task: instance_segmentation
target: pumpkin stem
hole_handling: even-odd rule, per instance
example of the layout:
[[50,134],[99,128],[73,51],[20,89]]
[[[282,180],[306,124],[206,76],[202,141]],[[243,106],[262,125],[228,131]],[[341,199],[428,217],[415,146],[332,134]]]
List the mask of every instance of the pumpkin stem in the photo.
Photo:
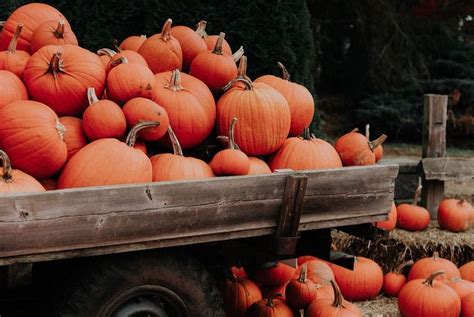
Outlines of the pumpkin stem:
[[181,84],[181,78],[179,69],[176,69],[172,71],[171,77],[169,83],[168,82],[165,86],[165,88],[175,91],[178,91],[183,89],[183,88]]
[[13,181],[12,176],[12,169],[11,162],[7,154],[2,150],[0,150],[0,159],[3,163],[3,174],[1,177],[2,180],[6,183],[10,183]]
[[380,137],[373,141],[369,141],[369,148],[370,148],[372,152],[376,149],[375,148],[382,144],[387,138],[388,137],[384,134],[383,133]]
[[61,39],[59,38],[64,38],[65,25],[65,21],[63,20],[59,20],[58,23],[58,25],[55,31],[53,32],[56,37],[56,38]]
[[117,39],[113,39],[112,43],[114,48],[117,52],[122,52],[122,50],[119,45],[119,43]]
[[281,69],[282,73],[282,79],[289,81],[290,81],[290,75],[286,68],[281,62],[277,62],[278,67]]
[[89,104],[90,105],[94,104],[95,103],[99,102],[99,100],[96,94],[95,89],[96,88],[89,87],[87,90],[87,96]]
[[415,193],[412,204],[416,206],[418,204],[418,200],[422,190],[422,181],[420,176],[418,179],[418,185],[416,190]]
[[354,133],[359,132],[359,129],[357,128],[355,128],[351,130],[350,133]]
[[65,135],[67,131],[66,127],[58,120],[57,118],[55,127],[59,135],[61,140],[64,141]]
[[247,77],[248,78],[242,78],[236,77],[228,83],[222,88],[223,92],[225,92],[231,88],[235,83],[240,82],[244,83],[246,91],[247,90],[251,90],[253,89],[253,85],[251,80]]
[[59,73],[63,71],[62,66],[62,60],[61,62],[62,53],[60,52],[55,52],[52,57],[49,65],[48,72],[53,74],[54,78],[57,79]]
[[365,135],[368,140],[370,140],[370,124],[366,124],[365,129]]
[[223,43],[225,37],[225,33],[224,32],[220,32],[214,48],[212,52],[212,53],[220,55],[223,55],[222,49]]
[[337,308],[341,308],[344,307],[343,304],[344,299],[343,298],[342,294],[338,285],[334,280],[330,280],[330,282],[334,292],[334,299],[333,306]]
[[163,26],[161,34],[161,39],[166,42],[167,41],[171,39],[171,35],[172,19],[168,18],[170,19],[167,19]]
[[232,55],[234,62],[236,62],[236,63],[241,59],[245,52],[243,46],[239,46],[241,47],[233,54]]
[[11,54],[15,53],[16,51],[17,43],[20,35],[22,31],[24,25],[21,23],[19,23],[11,40],[9,44],[7,52]]
[[129,62],[127,58],[123,56],[111,62],[110,63],[110,67],[112,68],[117,66],[121,64],[128,64]]
[[97,51],[97,54],[100,56],[102,56],[107,55],[110,59],[114,58],[112,57],[117,54],[117,52],[111,49],[107,48],[102,48]]
[[458,206],[462,206],[466,201],[467,203],[466,199],[463,198],[463,199],[458,200],[457,204]]
[[278,297],[283,297],[283,295],[279,293],[275,294],[270,295],[268,299],[267,300],[266,306],[267,305],[269,307],[273,307],[276,305],[273,302],[274,299]]
[[312,135],[311,135],[309,127],[304,127],[303,135],[303,139],[306,140],[310,140],[312,139]]
[[445,271],[443,270],[439,270],[432,273],[431,274],[431,275],[422,283],[431,287],[433,287],[433,283],[436,277],[440,275],[445,274]]
[[147,128],[156,127],[160,125],[160,122],[156,121],[143,121],[137,124],[132,128],[127,136],[125,143],[129,146],[132,147],[134,146],[136,141],[138,132],[142,130]]
[[[227,136],[218,136],[215,138],[219,141],[224,142],[222,143],[227,143],[228,146],[229,142],[229,137]],[[240,148],[235,142],[235,146],[237,150],[240,150]]]
[[196,30],[195,32],[202,38],[204,38],[208,36],[206,32],[207,21],[204,20],[200,20],[196,25]]
[[301,283],[306,283],[307,281],[307,266],[305,263],[301,268],[301,270],[298,280]]
[[168,132],[173,148],[174,155],[183,156],[183,152],[179,142],[174,132],[171,127],[171,125],[169,125],[168,128]]
[[393,272],[396,273],[400,274],[403,269],[408,266],[410,266],[414,264],[414,261],[412,260],[407,261],[403,262],[397,266]]
[[439,253],[436,251],[434,251],[433,254],[432,258],[434,258],[432,259],[436,261],[439,260]]
[[237,77],[249,80],[250,81],[251,81],[250,79],[247,75],[247,57],[244,55],[242,55],[239,61]]
[[235,144],[234,133],[235,124],[237,123],[238,119],[235,117],[234,117],[231,122],[229,128],[229,144],[228,148],[231,149],[239,149],[236,143]]

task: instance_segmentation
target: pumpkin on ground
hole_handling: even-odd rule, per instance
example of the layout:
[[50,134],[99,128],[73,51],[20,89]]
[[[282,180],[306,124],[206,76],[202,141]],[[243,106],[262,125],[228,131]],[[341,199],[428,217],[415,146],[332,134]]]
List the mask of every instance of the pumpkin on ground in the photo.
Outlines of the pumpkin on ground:
[[285,284],[292,279],[295,273],[295,268],[287,264],[279,262],[270,262],[258,267],[252,268],[251,270],[247,270],[251,278],[257,282],[264,286],[279,286]]
[[445,284],[436,280],[437,276],[444,274],[444,271],[434,271],[426,278],[419,278],[409,281],[401,290],[398,297],[398,306],[402,316],[413,316],[448,317],[459,317],[461,310],[461,301],[457,293],[451,288]]
[[[206,44],[207,48],[207,50],[211,50],[215,47],[219,37],[218,35],[208,35],[206,32],[207,21],[202,20],[197,24],[196,28],[197,27],[195,32],[203,39]],[[226,40],[224,38],[222,45],[222,52],[228,55],[232,55],[232,50],[230,46]]]
[[[377,162],[382,159],[383,155],[383,148],[382,144],[381,144],[374,148],[375,161]],[[366,138],[370,141],[370,125],[368,124],[366,124],[365,134]]]
[[7,154],[2,150],[0,150],[0,159],[2,167],[0,167],[0,196],[7,193],[22,192],[41,192],[46,190],[36,179],[29,175],[19,170],[12,169],[11,163],[9,158]]
[[375,164],[376,161],[374,151],[375,148],[380,145],[386,140],[387,136],[383,134],[380,137],[373,141],[369,141],[365,136],[357,132],[349,132],[338,139],[335,145],[335,149],[339,154],[342,162],[344,166],[359,166],[370,165]]
[[419,260],[415,262],[415,263],[411,268],[408,277],[409,282],[414,279],[425,279],[429,277],[432,273],[439,270],[443,270],[444,274],[438,275],[435,277],[438,279],[445,279],[460,278],[461,274],[455,264],[447,259],[440,258],[438,252],[434,252],[432,257],[426,257]]
[[139,132],[139,136],[146,141],[156,141],[162,138],[167,133],[169,125],[169,118],[165,109],[153,101],[152,100],[140,97],[136,97],[126,102],[123,108],[123,112],[127,122],[128,127],[132,127],[141,121],[156,121],[161,122],[159,126],[154,128],[146,129]]
[[64,20],[52,20],[43,23],[36,29],[33,35],[30,43],[31,47],[30,49],[31,53],[34,53],[41,48],[48,45],[66,45],[64,44],[78,45],[78,41],[74,33],[66,23]]
[[461,317],[470,317],[474,316],[474,293],[471,293],[463,298],[462,301]]
[[226,283],[224,287],[223,297],[224,303],[224,309],[227,317],[243,317],[247,308],[256,302],[262,299],[262,295],[260,289],[255,283],[248,279],[244,278],[237,278],[233,275],[230,279],[226,280]]
[[395,297],[397,297],[399,293],[402,288],[407,282],[407,278],[402,272],[403,269],[408,266],[413,265],[414,262],[411,260],[406,262],[401,263],[394,271],[389,272],[384,275],[383,287],[382,289],[385,295]]
[[57,115],[47,106],[39,102],[23,100],[25,101],[16,101],[0,107],[0,149],[7,152],[14,168],[19,169],[28,174],[36,178],[45,178],[51,176],[61,169],[67,158],[67,148],[64,138],[65,128],[59,121]]
[[254,175],[267,174],[271,174],[272,172],[270,168],[265,161],[262,160],[256,157],[249,157],[250,166],[247,175]]
[[255,82],[262,82],[267,84],[275,89],[283,95],[288,102],[291,114],[291,123],[289,135],[292,136],[297,136],[303,133],[305,127],[309,127],[312,121],[315,109],[315,105],[313,97],[307,88],[302,85],[290,81],[290,75],[285,67],[282,63],[278,62],[278,66],[282,69],[282,78],[271,75],[265,75],[256,79]]
[[286,286],[285,291],[285,297],[288,304],[292,307],[296,309],[305,309],[316,297],[317,293],[317,289],[316,284],[307,278],[307,265],[303,265],[300,270],[298,278],[290,280]]
[[64,142],[66,143],[68,154],[67,158],[68,160],[76,153],[87,144],[86,136],[83,129],[82,120],[74,117],[67,116],[59,118],[59,122],[64,126],[66,131],[64,135]]
[[397,208],[395,204],[393,203],[392,202],[392,206],[388,216],[389,217],[386,221],[382,221],[376,222],[376,226],[387,231],[391,231],[395,229],[397,222],[397,217],[398,219],[397,212]]
[[119,46],[121,50],[131,50],[137,52],[141,46],[146,40],[147,39],[146,35],[142,35],[138,36],[137,35],[133,36],[130,36],[126,38],[121,42]]
[[22,81],[13,73],[9,71],[4,70],[0,70],[0,107],[15,101],[28,100],[28,95],[27,90]]
[[438,213],[437,220],[441,228],[453,232],[460,232],[468,230],[471,226],[472,221],[474,218],[474,210],[471,204],[464,200],[452,199],[445,199],[440,202],[438,209]]
[[23,24],[19,23],[17,27],[12,39],[8,46],[7,50],[3,51],[0,51],[0,70],[4,70],[9,71],[21,78],[23,77],[24,70],[30,56],[30,55],[27,51],[17,50],[17,43],[20,35],[23,29]]
[[182,50],[183,58],[183,70],[188,71],[190,68],[192,62],[197,55],[208,50],[206,43],[199,34],[192,29],[188,27],[180,25],[172,27],[171,32],[180,44]]
[[282,296],[279,294],[272,295],[267,299],[263,299],[251,305],[245,313],[245,317],[293,317],[295,316],[291,309],[287,306],[283,300],[276,298]]
[[153,168],[153,181],[166,181],[183,180],[202,179],[214,177],[213,171],[209,165],[202,160],[192,157],[184,157],[179,141],[171,127],[169,125],[168,130],[173,148],[174,154],[165,153],[156,155],[151,157],[151,161]]
[[142,122],[134,127],[129,133],[125,143],[113,138],[99,139],[87,145],[79,151],[68,161],[59,178],[58,183],[58,189],[83,187],[140,183],[152,182],[152,165],[148,157],[140,150],[133,148],[138,132],[142,129],[152,127],[158,125],[158,122]]
[[421,178],[419,178],[419,182],[414,197],[412,204],[401,204],[397,206],[397,227],[405,230],[412,231],[422,231],[428,228],[430,221],[430,215],[428,211],[424,208],[420,206],[417,206],[418,200],[421,193],[422,186],[421,183]]
[[316,284],[329,285],[331,280],[335,279],[334,273],[329,265],[325,262],[319,259],[315,258],[305,262],[296,270],[296,274],[299,276],[302,265],[307,265],[307,278]]
[[474,293],[474,283],[460,278],[452,278],[447,281],[443,281],[453,289],[454,289],[461,299],[462,299],[467,295],[471,293]]
[[474,282],[474,261],[470,261],[459,268],[460,273],[463,280],[464,279],[473,282]]

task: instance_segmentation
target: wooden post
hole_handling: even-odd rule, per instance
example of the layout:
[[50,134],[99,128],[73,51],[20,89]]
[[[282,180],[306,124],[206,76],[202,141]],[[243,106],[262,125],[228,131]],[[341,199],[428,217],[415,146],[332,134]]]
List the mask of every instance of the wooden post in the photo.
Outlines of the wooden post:
[[[445,95],[437,95],[429,94],[424,96],[424,113],[422,147],[422,158],[438,158],[446,156],[446,135],[447,107],[448,97]],[[436,180],[426,180],[423,176],[422,204],[430,213],[431,219],[436,219],[438,206],[444,195],[444,181]]]

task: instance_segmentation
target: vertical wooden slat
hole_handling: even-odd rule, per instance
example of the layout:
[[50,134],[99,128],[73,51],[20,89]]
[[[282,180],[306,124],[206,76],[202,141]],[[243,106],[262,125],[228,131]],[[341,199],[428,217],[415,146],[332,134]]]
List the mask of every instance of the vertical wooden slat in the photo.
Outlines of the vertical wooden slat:
[[[437,95],[429,94],[424,96],[424,115],[423,128],[422,151],[422,158],[431,158],[446,157],[446,135],[447,107],[448,97],[445,95]],[[429,181],[423,179],[422,204],[430,213],[431,219],[436,219],[438,206],[440,201],[443,197],[444,193],[444,181],[435,180]]]

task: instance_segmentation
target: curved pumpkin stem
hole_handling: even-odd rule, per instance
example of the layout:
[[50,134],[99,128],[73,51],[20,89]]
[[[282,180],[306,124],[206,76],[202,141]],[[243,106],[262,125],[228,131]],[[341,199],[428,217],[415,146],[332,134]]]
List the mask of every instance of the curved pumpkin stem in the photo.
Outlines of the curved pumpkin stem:
[[333,306],[338,308],[342,308],[344,307],[343,304],[344,300],[340,289],[338,285],[334,280],[330,280],[330,282],[334,292],[334,299]]
[[63,20],[59,20],[58,23],[58,25],[55,31],[53,32],[56,38],[61,39],[59,38],[64,38],[65,25],[65,21]]
[[87,90],[87,96],[89,104],[89,106],[98,102],[99,102],[99,100],[96,94],[95,89],[96,88],[89,87]]
[[355,128],[351,130],[350,133],[354,133],[359,132],[359,129],[357,128]]
[[7,52],[11,54],[15,53],[19,37],[22,31],[24,25],[21,23],[19,23],[11,40],[8,47]]
[[283,295],[279,293],[275,294],[270,295],[268,299],[267,300],[266,306],[267,305],[269,307],[274,307],[275,305],[273,301],[275,298],[279,297],[283,297]]
[[202,20],[198,22],[196,26],[196,33],[203,38],[207,37],[209,35],[206,32],[207,21],[203,20]]
[[234,149],[238,150],[239,148],[235,142],[234,134],[235,124],[237,123],[238,119],[235,117],[234,117],[231,122],[229,128],[229,144],[228,148],[230,149]]
[[110,63],[110,67],[112,68],[117,66],[121,64],[128,64],[129,62],[127,58],[123,56],[111,62]]
[[112,57],[117,54],[117,52],[111,49],[107,48],[102,48],[97,51],[97,54],[100,56],[102,56],[107,55],[110,59],[114,58]]
[[2,150],[0,150],[0,159],[3,163],[3,174],[1,177],[2,180],[6,183],[10,183],[13,181],[12,176],[12,169],[11,162],[7,154]]
[[161,39],[166,42],[167,41],[171,39],[171,35],[172,19],[168,18],[170,19],[167,19],[163,26],[161,34]]
[[421,177],[418,177],[418,185],[416,190],[415,193],[412,204],[416,206],[418,204],[418,200],[422,190],[422,181]]
[[147,128],[156,127],[160,125],[160,122],[156,121],[144,121],[137,124],[132,128],[127,136],[125,143],[129,146],[132,147],[134,146],[136,141],[138,132],[142,130]]
[[183,156],[183,152],[179,142],[174,132],[171,127],[171,125],[169,125],[168,128],[168,132],[173,148],[174,155]]
[[403,262],[397,266],[393,272],[396,273],[401,274],[401,272],[405,267],[410,266],[414,264],[414,261],[412,260],[407,261]]
[[165,88],[175,91],[178,91],[183,89],[182,85],[181,84],[181,77],[179,69],[176,69],[172,71],[172,72],[170,80],[165,86]]
[[281,69],[282,73],[282,79],[289,81],[290,81],[290,75],[286,68],[281,62],[277,62],[278,67]]
[[302,268],[301,266],[301,271],[299,277],[298,276],[298,281],[301,283],[306,283],[307,281],[307,265],[305,264],[303,264]]
[[370,148],[372,152],[376,149],[375,148],[382,144],[387,138],[388,137],[384,134],[383,133],[380,137],[373,141],[369,141],[369,148]]
[[224,32],[220,32],[214,48],[212,52],[214,54],[223,55],[222,49],[223,43],[225,37],[225,33]]
[[61,62],[62,53],[60,52],[55,52],[52,57],[49,65],[48,72],[52,73],[55,79],[57,79],[59,73],[63,71],[62,66],[62,60]]
[[223,92],[225,92],[231,88],[235,83],[240,82],[244,83],[246,91],[247,90],[251,90],[253,89],[253,85],[252,81],[248,78],[242,78],[236,77],[228,83],[222,88]]
[[234,62],[236,62],[236,63],[241,59],[245,52],[243,46],[239,46],[241,47],[233,54],[232,55]]
[[443,270],[439,270],[432,273],[431,274],[423,283],[423,284],[428,286],[433,287],[433,283],[436,277],[440,275],[445,274],[445,271]]

